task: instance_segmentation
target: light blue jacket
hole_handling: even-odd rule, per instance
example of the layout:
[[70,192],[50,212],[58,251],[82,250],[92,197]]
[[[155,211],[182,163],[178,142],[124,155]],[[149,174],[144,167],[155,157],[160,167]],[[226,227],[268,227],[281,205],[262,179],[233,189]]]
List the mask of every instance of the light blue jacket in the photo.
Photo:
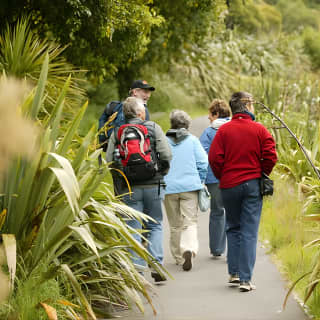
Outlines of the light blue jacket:
[[[219,118],[213,121],[209,127],[205,129],[200,137],[200,141],[207,154],[209,153],[210,147],[217,131],[219,127],[229,121],[231,121],[229,117],[225,118]],[[208,171],[207,176],[205,182],[206,184],[219,183],[219,181],[214,175],[210,166],[209,164],[208,169]]]
[[166,184],[166,194],[170,194],[193,191],[202,189],[202,185],[204,182],[207,174],[208,164],[208,157],[200,142],[196,137],[189,133],[186,129],[182,128],[183,129],[171,129],[166,133],[171,149],[173,158],[170,164],[170,169],[168,174],[164,177]]

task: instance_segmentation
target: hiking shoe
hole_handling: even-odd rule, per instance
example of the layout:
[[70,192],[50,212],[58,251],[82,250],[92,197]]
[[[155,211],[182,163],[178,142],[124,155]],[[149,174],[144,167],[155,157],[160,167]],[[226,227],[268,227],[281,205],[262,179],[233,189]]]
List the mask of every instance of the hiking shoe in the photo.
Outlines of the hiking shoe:
[[192,269],[192,255],[193,255],[191,251],[186,251],[183,253],[183,257],[185,260],[182,266],[182,267],[184,271],[188,271]]
[[240,284],[239,288],[241,292],[246,292],[251,291],[256,289],[256,286],[251,283],[250,281],[246,282],[242,282],[244,281],[240,282]]
[[151,276],[154,280],[156,283],[166,281],[167,279],[163,276],[161,275],[157,272],[153,271],[152,273],[151,271]]
[[228,282],[228,284],[231,286],[239,286],[240,284],[240,279],[238,275],[236,274],[232,275],[231,274]]

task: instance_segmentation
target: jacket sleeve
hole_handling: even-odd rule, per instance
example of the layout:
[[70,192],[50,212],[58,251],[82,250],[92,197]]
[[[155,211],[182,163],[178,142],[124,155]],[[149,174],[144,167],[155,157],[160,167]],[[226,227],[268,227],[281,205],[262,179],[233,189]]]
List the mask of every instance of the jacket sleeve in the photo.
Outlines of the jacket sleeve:
[[223,168],[224,164],[224,159],[225,155],[224,154],[224,149],[221,134],[222,133],[218,130],[213,141],[209,150],[208,159],[209,157],[209,163],[212,170],[215,176],[220,180],[221,178]]
[[158,155],[159,159],[159,166],[160,166],[159,170],[161,174],[166,175],[168,173],[170,166],[170,162],[172,158],[172,154],[171,149],[166,136],[165,135],[160,126],[155,123],[155,137],[156,151]]
[[113,154],[115,149],[115,145],[116,141],[114,131],[113,131],[111,135],[109,140],[107,149],[106,154],[106,161],[109,162],[113,161]]
[[264,129],[263,137],[262,142],[262,154],[261,165],[262,171],[268,175],[270,174],[277,161],[277,155],[275,147],[275,142],[272,136],[268,131],[268,130],[263,127]]
[[208,129],[209,128],[205,129],[200,137],[200,140],[199,138],[201,145],[202,143],[202,146],[206,152],[207,154],[209,151],[212,140],[208,133]]
[[195,137],[194,142],[194,151],[195,155],[196,163],[197,168],[201,182],[202,183],[204,183],[205,180],[207,175],[208,167],[208,157],[206,153],[199,140]]

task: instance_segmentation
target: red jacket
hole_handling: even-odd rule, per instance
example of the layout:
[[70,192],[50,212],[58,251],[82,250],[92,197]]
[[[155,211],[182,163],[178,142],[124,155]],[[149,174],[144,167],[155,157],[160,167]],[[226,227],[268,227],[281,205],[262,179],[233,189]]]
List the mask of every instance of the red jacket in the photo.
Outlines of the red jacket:
[[277,160],[277,156],[275,148],[275,142],[273,138],[266,128],[261,124],[253,121],[250,115],[245,113],[238,113],[233,116],[231,121],[220,127],[211,145],[209,152],[209,163],[215,175],[220,181],[220,188],[230,188],[238,185],[245,181],[261,177],[262,172],[270,174]]

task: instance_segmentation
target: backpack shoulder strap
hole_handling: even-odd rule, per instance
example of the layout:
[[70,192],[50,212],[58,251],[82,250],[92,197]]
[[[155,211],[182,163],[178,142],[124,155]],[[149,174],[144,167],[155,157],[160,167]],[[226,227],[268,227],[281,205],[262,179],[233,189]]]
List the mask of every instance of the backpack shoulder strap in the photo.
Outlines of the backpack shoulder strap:
[[145,126],[148,130],[148,134],[150,141],[151,148],[154,153],[156,153],[156,138],[155,134],[156,128],[155,130],[156,124],[156,123],[152,121],[144,120],[141,124]]

